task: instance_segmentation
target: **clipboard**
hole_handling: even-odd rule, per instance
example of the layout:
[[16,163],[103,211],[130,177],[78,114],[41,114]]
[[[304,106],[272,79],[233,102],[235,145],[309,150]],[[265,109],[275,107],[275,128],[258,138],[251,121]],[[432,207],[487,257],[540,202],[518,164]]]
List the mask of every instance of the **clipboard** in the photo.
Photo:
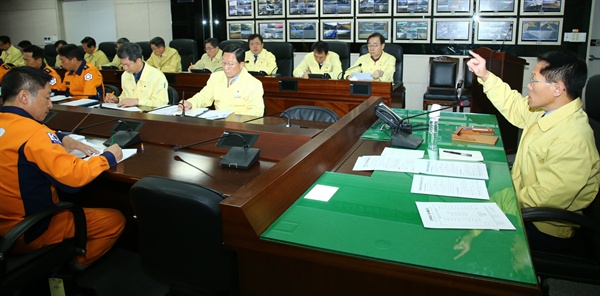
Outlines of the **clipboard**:
[[452,140],[457,141],[475,143],[483,144],[488,145],[495,145],[498,139],[498,136],[494,136],[494,128],[480,128],[474,127],[460,126],[452,135]]

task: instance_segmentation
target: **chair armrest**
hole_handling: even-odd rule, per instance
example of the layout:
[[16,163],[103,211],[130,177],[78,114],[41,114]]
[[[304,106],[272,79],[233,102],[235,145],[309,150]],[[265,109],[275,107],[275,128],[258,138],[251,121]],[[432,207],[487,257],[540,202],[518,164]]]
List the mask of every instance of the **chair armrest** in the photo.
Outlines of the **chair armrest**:
[[600,223],[597,222],[581,214],[561,209],[552,208],[544,207],[533,207],[531,208],[525,208],[521,210],[522,216],[524,221],[550,221],[563,222],[575,224],[587,229],[591,230],[600,236]]
[[0,256],[9,250],[17,240],[20,237],[29,229],[37,223],[44,219],[52,216],[59,212],[66,210],[71,211],[74,217],[75,233],[74,237],[75,239],[75,245],[78,249],[78,253],[83,254],[85,253],[85,248],[87,240],[87,228],[84,210],[80,205],[70,202],[61,201],[55,205],[33,215],[27,216],[24,220],[20,222],[3,237],[0,238]]

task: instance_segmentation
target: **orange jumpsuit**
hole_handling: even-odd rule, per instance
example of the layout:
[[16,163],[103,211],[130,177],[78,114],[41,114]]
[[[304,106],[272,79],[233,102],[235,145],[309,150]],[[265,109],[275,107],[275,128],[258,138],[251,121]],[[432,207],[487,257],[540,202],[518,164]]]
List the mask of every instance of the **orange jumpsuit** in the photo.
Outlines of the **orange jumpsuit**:
[[[105,151],[101,156],[93,157],[86,161],[66,152],[61,141],[63,134],[56,134],[46,126],[36,121],[23,109],[12,106],[3,106],[0,110],[0,180],[0,235],[4,235],[27,216],[41,211],[58,202],[57,188],[66,192],[73,192],[90,182],[100,174],[116,164],[114,154]],[[87,223],[87,253],[76,258],[78,265],[87,266],[108,251],[117,240],[124,228],[125,219],[119,211],[112,209],[84,209]],[[30,252],[74,236],[73,215],[69,212],[61,212],[53,217],[41,222],[35,227],[29,230],[17,241],[14,250],[23,253]]]
[[39,68],[49,75],[53,77],[53,79],[48,83],[51,85],[51,89],[54,91],[62,91],[66,90],[61,88],[63,88],[62,79],[55,69],[44,63],[41,64],[43,65]]
[[102,75],[96,67],[83,60],[80,66],[76,71],[70,71],[65,73],[65,76],[60,89],[66,92],[60,94],[71,95],[75,99],[92,98],[100,100],[104,97],[104,91]]

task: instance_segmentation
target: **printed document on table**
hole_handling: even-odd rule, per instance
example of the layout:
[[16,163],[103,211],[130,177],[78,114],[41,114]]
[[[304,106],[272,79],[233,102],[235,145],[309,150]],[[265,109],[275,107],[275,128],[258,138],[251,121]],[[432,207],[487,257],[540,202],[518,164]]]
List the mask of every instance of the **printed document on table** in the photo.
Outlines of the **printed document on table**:
[[484,179],[480,180],[457,178],[418,175],[414,175],[411,189],[411,193],[422,194],[428,194],[446,196],[489,200],[489,196]]
[[428,228],[449,229],[482,229],[505,230],[516,230],[510,221],[497,205],[498,204],[492,202],[468,203],[444,202],[415,202],[424,227]]
[[393,148],[389,147],[385,147],[381,155],[382,156],[396,157],[409,158],[416,158],[420,159],[424,157],[424,155],[425,151],[421,150],[405,149]]
[[[185,116],[194,117],[198,117],[210,111],[208,108],[193,108],[195,109],[186,110],[185,112]],[[180,116],[182,113],[182,111],[179,111],[175,110],[175,112],[170,115]]]
[[352,74],[352,78],[349,80],[356,81],[371,81],[374,79],[371,77],[371,73],[367,72],[353,72]]
[[233,113],[233,111],[229,110],[209,110],[209,111],[198,116],[200,118],[211,120],[223,119],[228,117],[229,115]]
[[119,107],[117,103],[103,103],[102,106],[104,108],[113,109],[122,111],[135,112],[141,112],[141,108],[140,110],[137,106],[125,107]]
[[482,154],[480,151],[468,150],[446,149],[439,149],[439,160],[449,160],[472,161],[483,161],[484,159]]
[[76,100],[67,102],[59,103],[60,105],[69,106],[86,106],[96,104],[98,103],[98,100],[92,99],[78,99],[80,100]]
[[[119,163],[123,161],[136,154],[137,153],[137,149],[135,148],[131,148],[127,149],[122,149],[123,155],[122,159],[117,162]],[[86,162],[87,161],[93,157],[99,156],[99,154],[93,154],[89,157],[85,157],[83,158]],[[103,152],[103,150],[99,150],[102,152]]]
[[356,171],[382,170],[387,171],[418,173],[433,175],[488,180],[488,175],[485,163],[477,163],[459,162],[419,159],[404,158],[383,156],[360,156],[352,169]]
[[178,105],[172,105],[167,107],[161,108],[157,108],[147,113],[149,114],[168,115],[175,115],[176,112],[178,112]]

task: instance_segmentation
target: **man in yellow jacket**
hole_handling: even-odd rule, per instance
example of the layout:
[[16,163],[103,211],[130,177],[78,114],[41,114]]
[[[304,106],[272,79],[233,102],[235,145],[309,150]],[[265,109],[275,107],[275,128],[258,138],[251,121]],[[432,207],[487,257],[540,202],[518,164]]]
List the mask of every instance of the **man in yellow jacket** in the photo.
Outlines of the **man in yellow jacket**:
[[223,52],[218,45],[218,40],[215,38],[210,38],[205,41],[205,45],[204,45],[206,53],[202,55],[201,59],[197,61],[194,65],[190,65],[188,70],[195,69],[207,69],[213,73],[219,70],[222,70],[222,66],[221,64]]
[[246,70],[258,72],[262,71],[266,73],[266,75],[272,75],[276,73],[278,69],[275,56],[270,52],[264,48],[264,44],[262,36],[259,34],[253,34],[248,38],[248,42],[249,50],[245,54],[244,63]]
[[177,50],[173,48],[166,46],[163,38],[159,37],[156,37],[150,40],[151,47],[153,52],[147,62],[150,65],[164,72],[173,72],[177,73],[182,71],[181,58]]
[[107,57],[105,53],[97,48],[96,41],[91,37],[88,36],[81,40],[82,46],[85,53],[84,60],[93,65],[97,68],[101,70],[101,66],[109,63],[110,62]]
[[313,52],[306,55],[300,64],[294,69],[293,74],[294,77],[305,78],[309,78],[308,74],[328,74],[331,79],[341,79],[342,67],[338,54],[329,50],[327,42],[319,41],[313,44],[312,49]]
[[20,66],[24,66],[24,62],[22,54],[20,50],[11,44],[11,40],[8,36],[2,35],[0,38],[0,49],[2,52],[0,55],[0,65],[4,64],[18,67]]
[[393,82],[396,61],[395,57],[389,54],[384,51],[385,45],[385,37],[379,33],[373,33],[368,38],[367,44],[369,52],[359,57],[355,64],[346,70],[346,78],[352,79],[352,72],[370,73],[370,75],[374,81],[389,82]]

